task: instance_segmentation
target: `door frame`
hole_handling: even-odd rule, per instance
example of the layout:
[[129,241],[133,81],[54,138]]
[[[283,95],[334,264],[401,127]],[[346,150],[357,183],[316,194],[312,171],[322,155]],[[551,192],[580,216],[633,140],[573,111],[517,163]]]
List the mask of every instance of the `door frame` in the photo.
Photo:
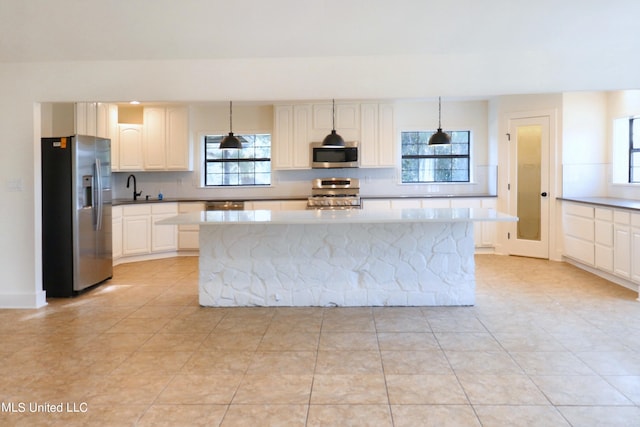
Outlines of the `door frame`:
[[[561,196],[561,154],[561,149],[559,141],[558,116],[558,109],[550,109],[546,110],[536,110],[507,113],[503,115],[503,134],[498,137],[503,143],[499,145],[503,148],[499,157],[503,160],[502,164],[505,171],[502,175],[503,179],[499,179],[499,197],[502,201],[501,206],[512,215],[518,207],[511,206],[511,199],[508,185],[511,180],[510,172],[511,168],[511,143],[508,136],[513,120],[541,117],[547,117],[549,122],[549,150],[548,203],[549,207],[548,230],[548,259],[558,261],[562,260],[561,249],[561,240],[558,236],[559,224],[558,214],[559,210],[556,198]],[[509,232],[513,233],[515,229],[512,224],[506,224],[500,239],[503,243],[504,253],[511,254],[511,244],[507,236]]]

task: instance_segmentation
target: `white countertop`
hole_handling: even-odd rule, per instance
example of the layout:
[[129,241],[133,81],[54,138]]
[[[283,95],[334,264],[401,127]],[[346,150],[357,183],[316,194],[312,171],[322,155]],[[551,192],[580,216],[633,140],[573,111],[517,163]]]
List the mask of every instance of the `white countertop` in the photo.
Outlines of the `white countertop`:
[[619,198],[599,197],[563,197],[559,199],[561,200],[582,203],[592,204],[597,205],[609,207],[631,209],[636,210],[640,210],[640,201],[636,200],[624,199]]
[[478,221],[501,222],[515,222],[518,218],[489,209],[481,208],[404,208],[402,209],[384,209],[322,210],[293,210],[289,211],[279,210],[207,211],[185,213],[159,221],[155,224],[176,225],[206,225],[229,224],[302,224],[378,223],[421,222],[474,222]]

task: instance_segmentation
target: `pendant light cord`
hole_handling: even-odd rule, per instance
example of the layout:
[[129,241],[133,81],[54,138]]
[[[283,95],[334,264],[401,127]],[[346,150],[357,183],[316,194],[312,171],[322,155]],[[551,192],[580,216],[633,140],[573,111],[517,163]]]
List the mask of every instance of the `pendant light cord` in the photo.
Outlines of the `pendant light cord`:
[[335,99],[332,99],[332,129],[335,130]]
[[441,128],[441,98],[439,95],[439,124],[438,126],[440,130]]
[[230,101],[230,133],[232,133],[232,101]]

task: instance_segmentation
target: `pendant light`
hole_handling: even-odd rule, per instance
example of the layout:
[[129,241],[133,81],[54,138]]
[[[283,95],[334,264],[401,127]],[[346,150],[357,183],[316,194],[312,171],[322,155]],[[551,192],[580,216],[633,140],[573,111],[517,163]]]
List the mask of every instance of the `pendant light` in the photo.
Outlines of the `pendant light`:
[[338,134],[336,133],[335,126],[335,99],[333,99],[332,102],[333,103],[332,108],[332,130],[330,134],[325,137],[322,143],[323,146],[344,146],[345,142],[343,138]]
[[429,138],[428,145],[441,145],[450,144],[451,140],[450,136],[442,131],[441,124],[441,99],[439,96],[438,100],[439,114],[439,122],[437,132],[435,133]]
[[223,138],[219,146],[220,149],[242,149],[242,145],[239,139],[233,134],[232,129],[232,101],[230,101],[230,131],[228,135]]

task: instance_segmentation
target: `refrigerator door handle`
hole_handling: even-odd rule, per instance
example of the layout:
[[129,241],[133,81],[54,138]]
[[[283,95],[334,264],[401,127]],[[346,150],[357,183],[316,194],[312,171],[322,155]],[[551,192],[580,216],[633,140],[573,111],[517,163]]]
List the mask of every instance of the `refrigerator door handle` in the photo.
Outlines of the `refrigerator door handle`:
[[94,208],[96,213],[96,218],[95,229],[98,230],[102,229],[103,213],[103,185],[101,171],[101,163],[97,157],[94,165],[95,169],[95,174],[96,180],[94,192],[95,196],[94,198],[95,204]]

